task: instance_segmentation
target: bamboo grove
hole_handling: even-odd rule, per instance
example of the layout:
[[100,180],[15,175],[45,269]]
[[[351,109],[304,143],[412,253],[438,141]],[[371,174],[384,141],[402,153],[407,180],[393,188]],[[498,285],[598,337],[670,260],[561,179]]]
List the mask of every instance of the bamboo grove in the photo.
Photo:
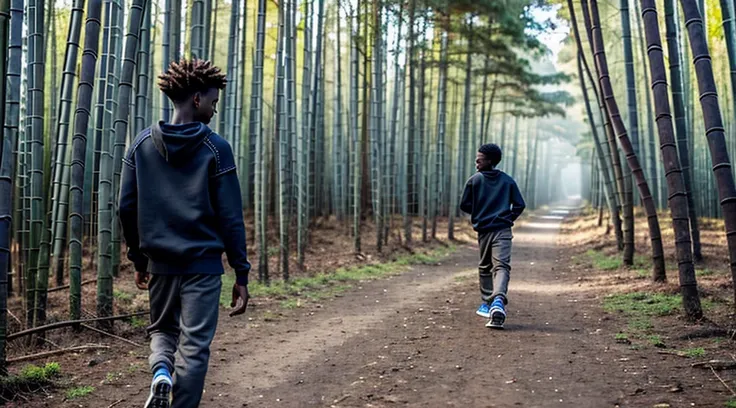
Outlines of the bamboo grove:
[[[70,3],[53,0],[9,0],[0,2],[0,37],[4,43],[2,109],[3,134],[0,148],[0,362],[3,358],[12,314],[15,329],[43,328],[52,321],[115,318],[115,278],[122,275],[124,249],[116,209],[123,153],[135,136],[155,121],[169,119],[173,109],[156,84],[157,74],[181,57],[210,59],[226,70],[228,79],[212,127],[229,141],[236,156],[248,228],[251,259],[261,285],[276,279],[288,282],[294,267],[304,271],[311,235],[321,220],[333,220],[358,255],[367,245],[379,252],[390,243],[411,247],[415,242],[454,237],[458,202],[465,181],[474,171],[475,152],[480,144],[494,141],[504,148],[503,170],[515,176],[531,208],[562,199],[561,162],[575,153],[560,122],[571,95],[554,87],[571,79],[553,70],[546,47],[535,37],[550,25],[533,17],[533,8],[547,6],[538,1],[350,0],[297,0],[227,2],[223,0],[74,0]],[[68,308],[50,309],[50,292],[68,293]],[[88,284],[97,284],[96,297],[82,295]],[[112,330],[112,320],[100,320],[100,329]],[[17,315],[9,312],[10,303],[20,305]]]
[[[648,236],[651,241],[652,278],[655,283],[667,281],[663,249],[664,245],[674,245],[684,310],[689,319],[700,319],[703,315],[697,285],[694,265],[703,259],[698,217],[723,217],[732,277],[736,279],[736,191],[731,159],[734,155],[734,104],[736,93],[736,58],[733,1],[661,0],[621,1],[605,4],[596,0],[566,1],[560,10],[571,23],[572,36],[561,59],[576,70],[589,131],[578,144],[578,153],[590,159],[591,181],[587,197],[599,210],[608,209],[625,265],[633,265],[634,245],[634,207],[641,205],[648,222]],[[660,230],[660,222],[672,222],[675,242],[664,242]],[[713,59],[712,55],[727,55],[729,58]],[[669,214],[656,211],[669,208]],[[622,41],[607,41],[619,37]]]

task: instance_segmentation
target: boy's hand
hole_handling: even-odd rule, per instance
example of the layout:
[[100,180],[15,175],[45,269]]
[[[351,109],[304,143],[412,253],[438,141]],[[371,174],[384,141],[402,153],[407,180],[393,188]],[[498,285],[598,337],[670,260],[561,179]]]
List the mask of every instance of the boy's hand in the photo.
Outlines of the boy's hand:
[[236,308],[228,314],[231,317],[245,313],[248,304],[249,296],[248,287],[246,286],[239,285],[235,283],[232,289],[232,296],[231,307]]
[[147,290],[148,288],[149,274],[146,272],[142,272],[136,271],[135,274],[135,282],[138,289],[143,290]]

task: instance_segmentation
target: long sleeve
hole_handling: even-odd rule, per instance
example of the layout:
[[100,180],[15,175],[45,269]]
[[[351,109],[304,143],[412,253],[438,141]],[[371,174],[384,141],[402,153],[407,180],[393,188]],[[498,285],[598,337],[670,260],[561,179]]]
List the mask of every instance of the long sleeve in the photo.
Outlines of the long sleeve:
[[511,187],[511,214],[512,221],[515,221],[523,212],[526,206],[525,202],[519,189],[517,184],[514,181]]
[[[251,267],[247,257],[247,249],[245,229],[242,208],[241,190],[236,171],[234,165],[215,175],[210,181],[214,207],[218,218],[221,236],[224,242],[229,265],[234,269],[238,285],[247,285],[249,272]],[[234,161],[232,157],[232,149],[221,151],[223,162]]]
[[148,259],[145,255],[141,253],[139,247],[140,243],[138,227],[138,197],[136,167],[131,156],[123,159],[124,163],[121,178],[121,188],[119,196],[119,216],[123,234],[128,250],[127,257],[134,265],[136,271],[143,272],[147,272]]
[[471,179],[466,183],[464,191],[461,200],[460,205],[460,209],[464,212],[472,215],[473,209],[473,184]]

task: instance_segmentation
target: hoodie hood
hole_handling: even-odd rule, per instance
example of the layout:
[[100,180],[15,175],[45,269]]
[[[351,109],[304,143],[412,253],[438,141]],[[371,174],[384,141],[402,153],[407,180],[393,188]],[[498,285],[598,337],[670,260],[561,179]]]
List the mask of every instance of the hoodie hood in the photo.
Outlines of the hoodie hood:
[[200,122],[194,122],[183,124],[168,124],[162,121],[160,121],[151,127],[151,135],[154,145],[161,156],[170,164],[175,165],[183,162],[190,158],[197,150],[204,140],[212,131],[209,127]]
[[486,177],[488,178],[495,179],[499,177],[502,173],[501,171],[497,169],[492,169],[494,170],[483,171],[479,172],[482,174]]

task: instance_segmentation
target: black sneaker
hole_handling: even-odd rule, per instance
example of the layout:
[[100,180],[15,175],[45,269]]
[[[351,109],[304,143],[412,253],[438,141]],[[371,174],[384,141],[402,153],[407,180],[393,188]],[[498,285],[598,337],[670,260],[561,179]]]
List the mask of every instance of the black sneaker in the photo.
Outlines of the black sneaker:
[[165,369],[157,371],[152,381],[150,390],[150,394],[143,408],[169,408],[171,402],[172,380],[170,375]]

